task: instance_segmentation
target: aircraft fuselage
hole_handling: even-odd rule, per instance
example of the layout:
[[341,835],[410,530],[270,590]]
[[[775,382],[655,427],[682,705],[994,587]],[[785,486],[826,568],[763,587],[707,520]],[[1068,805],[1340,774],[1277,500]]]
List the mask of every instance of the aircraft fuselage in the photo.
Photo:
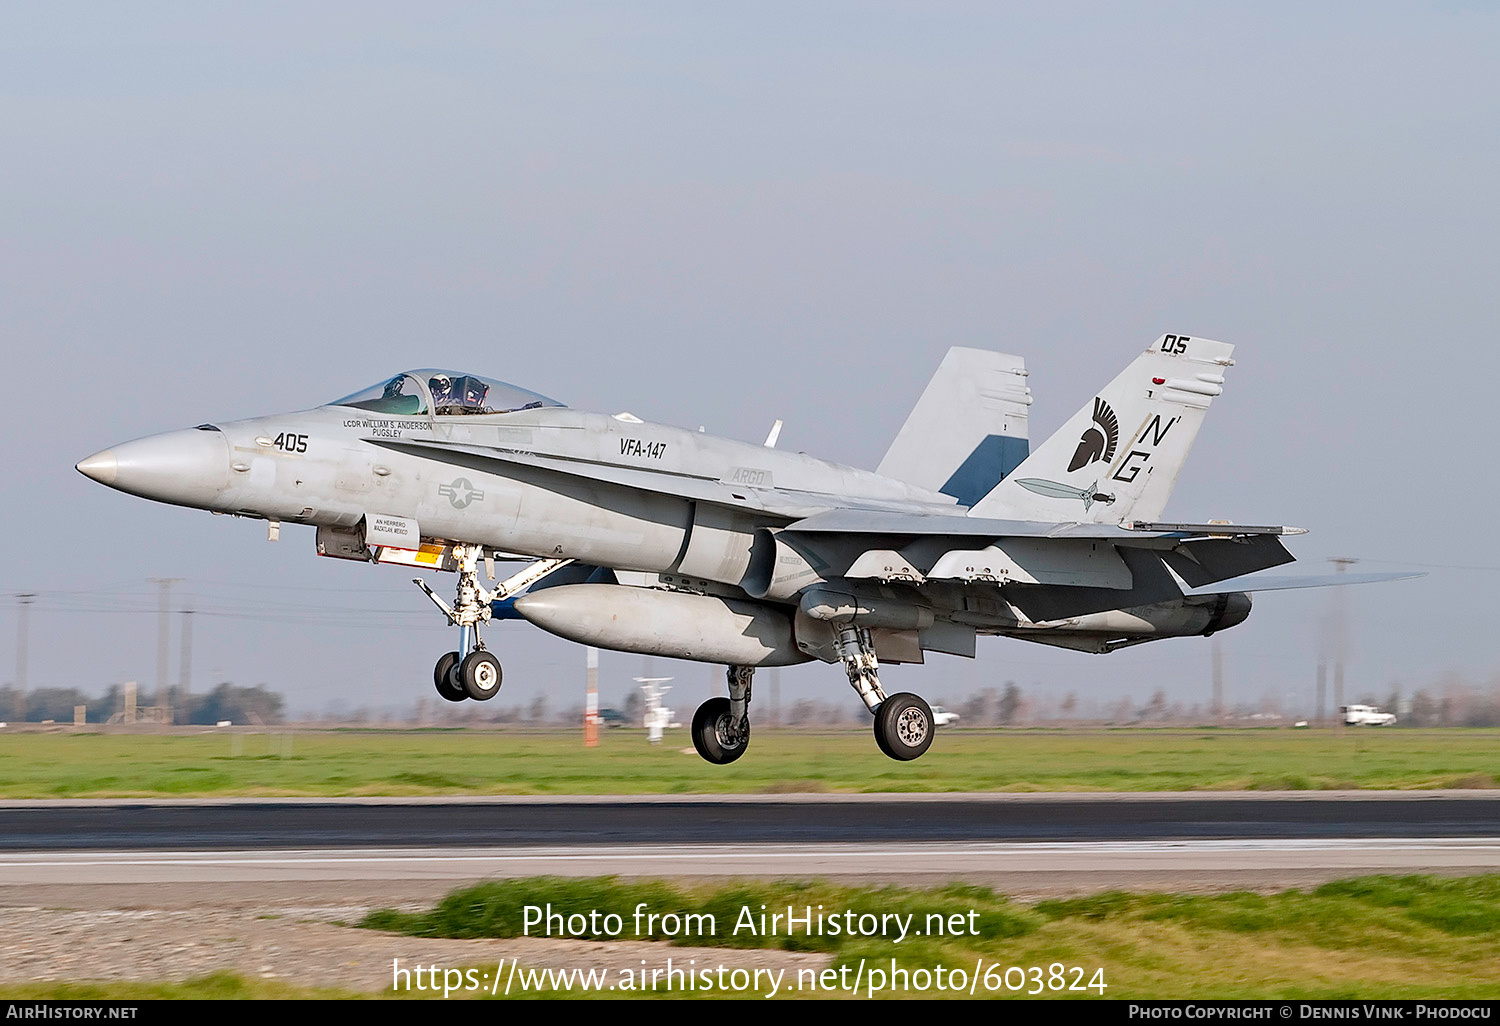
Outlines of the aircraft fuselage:
[[338,406],[216,424],[126,442],[82,462],[79,469],[114,488],[157,501],[288,523],[354,529],[369,515],[391,515],[416,521],[424,538],[474,544],[533,557],[561,556],[620,569],[684,574],[731,585],[740,582],[746,560],[723,548],[709,555],[686,544],[697,520],[701,532],[750,537],[758,527],[784,525],[788,517],[726,508],[621,482],[572,476],[541,465],[507,464],[503,474],[476,458],[456,466],[392,447],[404,444],[437,443],[482,446],[565,461],[590,474],[615,468],[636,474],[687,477],[706,494],[721,493],[726,500],[745,499],[756,489],[779,488],[861,498],[906,508],[955,510],[951,499],[847,466],[673,427],[557,408],[476,417],[380,416]]

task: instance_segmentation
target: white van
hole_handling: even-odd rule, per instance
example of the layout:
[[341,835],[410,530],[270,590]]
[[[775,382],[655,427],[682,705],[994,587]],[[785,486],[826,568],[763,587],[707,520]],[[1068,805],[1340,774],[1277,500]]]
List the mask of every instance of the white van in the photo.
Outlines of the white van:
[[1349,705],[1341,707],[1345,725],[1360,726],[1390,726],[1397,722],[1396,715],[1383,711],[1376,706],[1362,705]]

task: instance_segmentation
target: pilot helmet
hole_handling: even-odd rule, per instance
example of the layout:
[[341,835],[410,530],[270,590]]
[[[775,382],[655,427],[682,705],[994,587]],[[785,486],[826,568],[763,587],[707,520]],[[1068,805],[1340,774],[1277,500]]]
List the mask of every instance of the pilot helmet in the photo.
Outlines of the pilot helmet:
[[445,374],[439,374],[432,377],[429,381],[429,385],[435,405],[442,405],[450,400],[453,386],[451,378]]

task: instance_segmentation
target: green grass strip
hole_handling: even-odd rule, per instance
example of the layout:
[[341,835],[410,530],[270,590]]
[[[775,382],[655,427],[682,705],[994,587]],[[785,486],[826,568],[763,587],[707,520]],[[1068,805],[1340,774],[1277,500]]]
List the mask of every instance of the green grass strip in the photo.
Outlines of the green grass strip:
[[943,729],[922,760],[896,764],[879,753],[868,730],[764,730],[757,733],[750,753],[730,767],[708,765],[694,753],[685,732],[670,732],[666,744],[651,746],[639,730],[608,730],[599,748],[586,749],[577,731],[298,731],[287,746],[282,735],[208,732],[186,735],[80,733],[0,734],[0,798],[564,794],[1029,791],[1161,791],[1491,788],[1500,780],[1500,729],[1348,730],[1341,738],[1330,730],[1180,729]]

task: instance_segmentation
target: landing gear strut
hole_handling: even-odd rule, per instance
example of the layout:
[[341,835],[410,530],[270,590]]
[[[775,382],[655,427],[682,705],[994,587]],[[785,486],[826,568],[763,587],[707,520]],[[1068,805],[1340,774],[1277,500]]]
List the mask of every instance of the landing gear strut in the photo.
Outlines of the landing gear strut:
[[440,657],[434,668],[434,682],[440,697],[455,702],[470,698],[480,701],[488,700],[499,692],[503,679],[501,664],[495,656],[487,651],[479,632],[479,626],[490,621],[493,602],[508,598],[570,562],[565,559],[537,560],[490,591],[479,584],[478,563],[484,557],[488,578],[494,580],[493,562],[481,546],[455,545],[451,553],[458,564],[458,581],[456,598],[452,607],[443,600],[421,579],[412,580],[460,631],[459,648]]
[[934,722],[930,707],[923,699],[912,693],[885,694],[878,678],[878,662],[868,630],[850,624],[837,629],[837,649],[850,682],[874,717],[874,733],[876,742],[881,751],[893,760],[908,761],[917,758],[926,752],[933,739]]
[[887,700],[878,678],[878,664],[869,631],[863,628],[847,625],[837,629],[837,651],[844,665],[849,681],[872,714]]
[[734,761],[744,754],[750,739],[750,724],[748,713],[754,668],[732,665],[727,672],[730,698],[719,697],[711,698],[700,706],[693,719],[692,734],[694,745],[701,757],[713,764],[726,764]]

